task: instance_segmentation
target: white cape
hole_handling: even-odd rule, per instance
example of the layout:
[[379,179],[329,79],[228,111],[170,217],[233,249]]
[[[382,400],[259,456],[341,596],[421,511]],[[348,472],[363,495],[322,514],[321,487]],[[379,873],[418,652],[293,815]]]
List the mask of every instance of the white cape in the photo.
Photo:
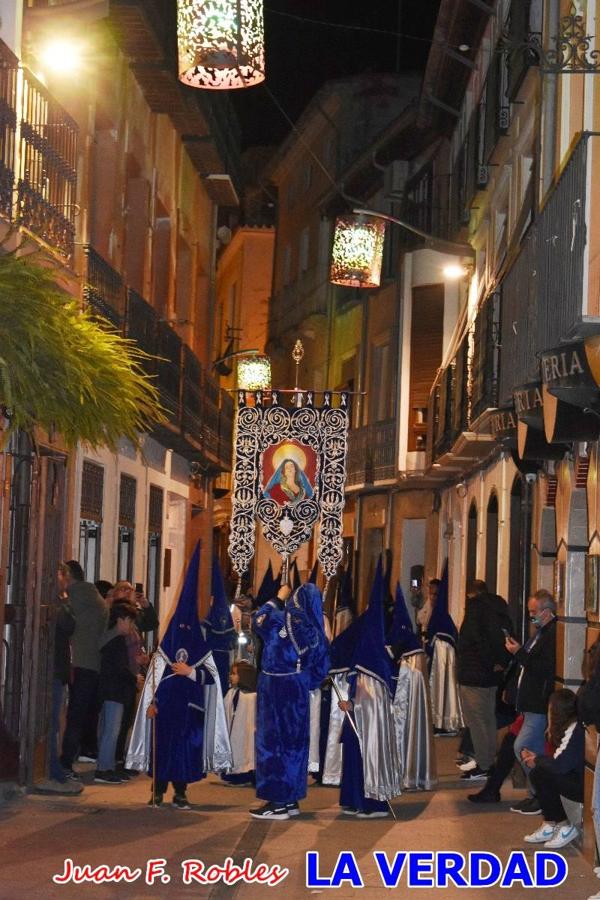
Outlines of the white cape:
[[[339,785],[341,781],[342,765],[342,746],[340,742],[341,733],[345,715],[339,707],[338,702],[338,696],[332,687],[328,734],[322,781],[323,785]],[[347,673],[341,672],[332,676],[343,700],[347,700],[349,688],[347,680]]]
[[354,704],[354,712],[359,738],[363,764],[364,786],[364,797],[376,800],[390,800],[401,793],[402,779],[396,741],[392,703],[388,689],[378,678],[359,670],[357,676]]
[[435,728],[453,732],[459,731],[463,726],[463,718],[459,694],[456,672],[456,658],[454,646],[449,642],[436,636],[433,641],[433,654],[430,678],[430,684],[433,724]]
[[403,789],[408,790],[431,790],[437,783],[436,759],[434,746],[432,716],[426,656],[422,650],[416,650],[403,656],[400,664],[394,702],[394,713],[396,737],[403,778]]
[[[204,686],[205,697],[203,756],[203,772],[220,772],[229,770],[232,765],[232,755],[218,671],[211,652],[195,665],[204,665],[213,678],[215,683]],[[171,663],[160,647],[153,656],[149,666],[131,734],[126,760],[126,768],[147,772],[150,768],[152,748],[152,721],[146,717],[147,708],[151,705],[165,669]]]
[[229,729],[229,733],[233,759],[233,764],[230,774],[239,774],[254,771],[255,767],[256,692],[240,692],[237,706],[234,712],[233,704],[235,689],[230,689],[225,696],[224,701],[225,713]]
[[311,773],[318,773],[320,766],[320,755],[319,751],[320,737],[321,696],[321,688],[316,688],[310,692],[309,703],[310,701],[310,732],[309,755],[308,771]]

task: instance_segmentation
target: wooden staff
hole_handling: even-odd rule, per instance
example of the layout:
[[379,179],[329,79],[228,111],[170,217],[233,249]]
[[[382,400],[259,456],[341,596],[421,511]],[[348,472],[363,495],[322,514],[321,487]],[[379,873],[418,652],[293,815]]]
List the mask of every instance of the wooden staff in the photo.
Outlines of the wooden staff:
[[[355,723],[348,710],[344,709],[344,713],[348,720],[356,736],[360,746],[360,737]],[[337,696],[339,702],[345,702],[335,681],[335,678],[331,677],[329,680]],[[398,819],[390,802],[387,798],[386,798],[386,802],[394,820]]]

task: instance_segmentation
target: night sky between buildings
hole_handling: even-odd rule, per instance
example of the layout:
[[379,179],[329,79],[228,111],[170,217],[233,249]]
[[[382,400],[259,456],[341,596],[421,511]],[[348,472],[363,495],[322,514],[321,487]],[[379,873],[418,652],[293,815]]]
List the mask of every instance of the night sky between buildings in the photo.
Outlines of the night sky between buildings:
[[[371,72],[388,72],[424,69],[441,0],[326,0],[266,0],[265,7],[267,86],[291,119],[295,121],[320,86],[329,79]],[[242,126],[244,146],[279,143],[291,129],[263,85],[231,93]],[[296,16],[339,24],[404,33],[403,37],[347,28],[341,28],[300,20]]]

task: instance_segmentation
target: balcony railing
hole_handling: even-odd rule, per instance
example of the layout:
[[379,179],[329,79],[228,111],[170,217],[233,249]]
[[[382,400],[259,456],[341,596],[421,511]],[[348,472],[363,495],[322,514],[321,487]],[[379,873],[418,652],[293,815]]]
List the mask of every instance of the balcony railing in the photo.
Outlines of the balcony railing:
[[488,409],[496,408],[498,404],[498,383],[500,356],[500,295],[496,293],[487,298],[477,315],[474,327],[474,340],[473,357],[470,375],[471,399],[471,422],[475,421]]
[[5,44],[0,41],[0,212],[8,218],[12,218],[14,181],[15,177],[15,158],[17,111],[17,85],[18,63],[17,58]]
[[501,406],[510,404],[514,387],[535,380],[539,377],[538,353],[579,334],[587,311],[584,306],[584,264],[587,239],[586,224],[587,205],[591,201],[587,191],[588,169],[592,146],[596,154],[600,148],[600,135],[583,134],[575,146],[560,178],[522,243],[520,253],[502,281],[502,319],[501,338],[503,363],[501,367],[499,397]]
[[85,245],[84,250],[86,261],[86,268],[83,292],[84,301],[95,313],[111,322],[117,329],[123,325],[126,303],[126,291],[122,278],[94,249],[91,245]]
[[328,271],[322,266],[316,266],[306,272],[301,274],[294,283],[281,288],[279,292],[270,299],[269,330],[270,339],[277,339],[287,332],[296,329],[304,321],[313,316],[325,316],[327,312],[327,302],[329,286]]
[[67,259],[73,258],[77,183],[77,164],[78,126],[41,83],[26,69],[20,69],[17,58],[4,43],[0,40],[0,214],[31,232]]
[[23,70],[23,85],[20,130],[19,167],[17,186],[17,222],[41,238],[48,244],[70,259],[74,248],[77,177],[77,153],[78,127],[42,84],[28,70]]
[[457,438],[469,429],[470,372],[469,339],[468,333],[463,339],[455,356],[447,367],[440,372],[431,392],[428,417],[429,424],[428,437],[428,453],[430,460],[434,460],[450,451]]
[[390,420],[369,425],[349,432],[348,439],[347,487],[376,483],[395,479],[397,467],[396,440],[396,424],[394,420]]
[[233,403],[231,397],[203,370],[200,362],[191,349],[183,343],[178,335],[157,313],[147,301],[132,289],[126,289],[121,277],[91,246],[86,246],[85,251],[87,266],[83,295],[86,305],[137,344],[150,357],[142,363],[146,373],[153,378],[159,391],[160,401],[167,413],[168,425],[158,430],[157,436],[182,455],[196,458],[200,452],[212,468],[231,469],[233,418]]

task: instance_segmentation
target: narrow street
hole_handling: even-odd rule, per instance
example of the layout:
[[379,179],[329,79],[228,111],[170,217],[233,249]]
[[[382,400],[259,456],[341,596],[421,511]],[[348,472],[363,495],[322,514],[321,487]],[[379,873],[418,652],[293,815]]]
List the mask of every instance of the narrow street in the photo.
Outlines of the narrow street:
[[[399,821],[385,820],[366,822],[340,816],[337,789],[311,786],[300,818],[267,824],[249,819],[246,811],[256,804],[252,789],[222,786],[214,776],[188,790],[194,809],[186,812],[170,808],[146,809],[150,782],[144,777],[114,788],[93,785],[91,766],[84,766],[86,787],[81,797],[74,799],[33,795],[2,808],[0,822],[3,851],[0,861],[0,899],[13,900],[34,896],[49,898],[113,898],[248,897],[265,896],[264,885],[182,885],[180,861],[200,858],[207,865],[222,864],[229,855],[240,865],[248,856],[258,863],[288,867],[291,874],[271,891],[277,896],[298,897],[327,892],[305,888],[305,854],[313,849],[321,852],[321,875],[330,874],[340,850],[353,849],[365,884],[362,896],[375,897],[384,895],[372,853],[377,850],[385,851],[390,859],[398,850],[489,850],[505,861],[511,851],[524,849],[528,860],[533,860],[534,847],[523,844],[521,836],[537,827],[538,818],[511,814],[508,801],[519,795],[511,788],[506,788],[501,806],[474,807],[464,798],[478,786],[459,787],[453,761],[456,748],[455,739],[437,739],[436,744],[441,762],[441,788],[434,793],[406,794],[393,804]],[[79,865],[124,865],[144,868],[148,859],[165,857],[171,884],[147,886],[142,879],[132,884],[53,885],[52,875],[62,872],[66,856]],[[554,900],[587,898],[598,890],[599,882],[578,850],[568,846],[563,852],[570,869],[564,886],[549,891],[512,887],[509,896],[550,897]],[[506,889],[486,889],[486,898],[507,897]],[[340,888],[334,895],[340,898],[356,896],[352,887]],[[443,897],[459,897],[459,888],[444,889]],[[403,875],[398,890],[406,891]]]

